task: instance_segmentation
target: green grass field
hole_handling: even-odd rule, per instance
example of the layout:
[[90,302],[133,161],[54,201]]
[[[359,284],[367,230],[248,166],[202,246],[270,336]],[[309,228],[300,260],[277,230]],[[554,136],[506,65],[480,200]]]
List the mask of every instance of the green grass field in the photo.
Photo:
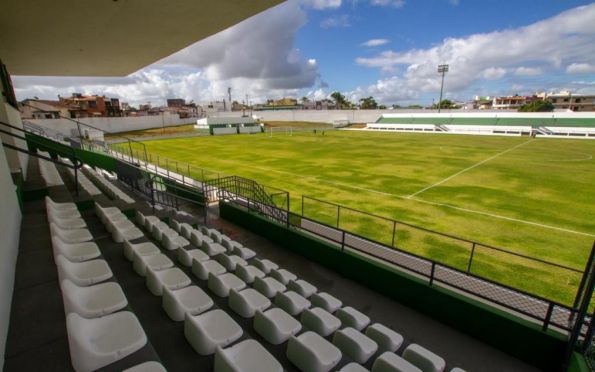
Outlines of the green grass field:
[[[350,131],[327,131],[324,136],[307,132],[294,132],[293,136],[278,134],[241,135],[146,141],[147,152],[223,173],[243,176],[291,192],[291,210],[301,214],[301,195],[307,195],[442,232],[583,270],[595,236],[595,141],[431,134],[377,133]],[[579,274],[482,248],[477,248],[471,272],[570,305],[580,279]],[[397,226],[397,247],[462,269],[466,269],[471,245]],[[341,227],[389,244],[392,237],[392,223],[363,218],[351,212],[341,211]],[[336,221],[336,209],[306,200],[304,214],[334,225]]]

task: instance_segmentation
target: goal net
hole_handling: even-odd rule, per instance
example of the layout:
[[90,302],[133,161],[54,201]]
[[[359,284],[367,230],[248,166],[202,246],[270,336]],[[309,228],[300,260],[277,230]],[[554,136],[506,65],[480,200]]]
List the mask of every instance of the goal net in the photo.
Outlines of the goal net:
[[292,136],[293,134],[293,128],[291,127],[268,127],[269,137],[278,136]]

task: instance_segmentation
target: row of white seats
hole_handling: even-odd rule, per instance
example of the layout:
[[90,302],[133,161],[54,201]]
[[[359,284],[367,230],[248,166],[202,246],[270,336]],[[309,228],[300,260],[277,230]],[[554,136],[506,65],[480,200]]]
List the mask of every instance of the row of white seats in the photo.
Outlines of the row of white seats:
[[[102,193],[83,173],[79,170],[76,175],[77,179],[78,179],[78,183],[88,194],[92,196],[101,195]],[[67,168],[69,176],[74,183],[75,180],[75,170],[71,168]],[[73,165],[72,161],[66,158],[59,157],[61,161],[68,164]]]
[[[71,360],[75,371],[92,371],[118,361],[140,349],[148,342],[143,329],[135,315],[128,311],[120,311],[127,306],[128,302],[119,284],[115,282],[107,282],[113,275],[106,261],[98,258],[101,254],[96,243],[92,242],[92,236],[74,203],[56,203],[46,196],[46,208],[51,230],[52,245],[63,296]],[[158,362],[145,362],[126,371],[165,371]]]
[[[39,158],[39,162],[38,162],[40,170],[41,175],[44,180],[46,186],[50,186],[63,185],[63,181],[59,173],[56,168],[55,164],[49,161]],[[47,157],[51,157],[49,153],[37,150],[39,154]]]
[[[291,339],[286,353],[292,362],[304,371],[331,368],[341,359],[341,351],[357,362],[364,364],[378,349],[386,351],[374,362],[373,371],[411,370],[442,371],[446,368],[445,360],[417,344],[408,345],[401,358],[396,353],[403,341],[403,336],[379,323],[368,326],[370,318],[351,307],[342,307],[342,302],[324,291],[316,294],[317,288],[288,271],[269,260],[254,259],[251,266],[239,256],[228,256],[227,253],[239,253],[241,245],[215,230],[202,226],[199,231],[192,231],[190,225],[172,223],[184,235],[189,235],[192,243],[202,247],[205,253],[215,257],[212,261],[206,255],[193,255],[193,273],[202,280],[208,279],[208,288],[219,297],[229,297],[229,307],[244,318],[254,318],[254,329],[270,343],[279,344]],[[362,366],[352,362],[341,370],[348,371],[365,370]],[[215,250],[208,238],[224,245],[227,251]],[[330,336],[334,332],[333,343],[339,350],[331,348],[331,344],[322,337]],[[303,326],[315,334],[305,334],[295,337]],[[333,365],[321,363],[321,360],[336,361]],[[273,297],[277,308],[269,309]],[[301,324],[292,317],[301,314]],[[247,288],[245,283],[252,284],[254,288]],[[367,327],[365,334],[360,331]],[[225,271],[235,271],[235,275]],[[456,367],[453,371],[463,371]]]
[[[162,296],[162,306],[169,317],[176,321],[181,321],[190,316],[197,315],[206,311],[213,307],[214,303],[210,296],[199,287],[191,284],[190,278],[181,270],[151,242],[146,242],[134,244],[125,240],[123,252],[126,258],[131,261],[133,268],[137,274],[146,277],[146,286],[155,296]],[[281,364],[261,345],[256,340],[246,340],[228,348],[222,348],[230,344],[217,347],[214,343],[197,341],[201,346],[210,350],[202,355],[209,355],[215,353],[214,370],[222,372],[227,371],[260,371],[264,372],[273,371],[283,371]],[[145,216],[137,212],[137,220],[155,239],[160,241],[164,249],[171,250],[186,251],[193,257],[200,257],[185,249],[190,243],[154,216]],[[226,332],[223,328],[231,318],[222,310],[213,310],[208,313],[213,316],[207,322],[210,329],[217,333]],[[179,253],[177,259],[188,267],[189,256]],[[190,343],[195,344],[195,338],[187,336]],[[204,257],[208,257],[203,251],[194,250],[201,253]],[[178,242],[172,245],[172,241]]]
[[[208,280],[208,288],[218,297],[227,297],[230,308],[244,318],[254,318],[254,329],[270,343],[279,344],[290,339],[287,350],[288,358],[302,370],[329,370],[339,362],[343,352],[357,362],[344,366],[343,371],[365,370],[359,363],[364,364],[378,350],[386,350],[373,364],[373,371],[443,371],[446,366],[444,359],[415,343],[407,347],[401,357],[395,353],[403,343],[403,337],[382,324],[377,323],[369,326],[370,318],[351,307],[341,307],[343,303],[326,292],[317,293],[317,288],[268,260],[254,259],[254,265],[249,265],[243,257],[231,253],[244,253],[247,249],[215,230],[202,226],[199,231],[186,224],[180,224],[172,220],[174,231],[179,233],[201,249],[185,249],[184,245],[173,247],[168,244],[163,244],[167,250],[178,249],[178,259],[184,266],[192,265],[192,273],[202,280]],[[228,315],[217,310],[201,315],[212,306],[212,299],[198,287],[192,287],[174,291],[167,289],[163,292],[163,308],[173,320],[181,320],[184,313],[186,336],[199,354],[208,355],[240,338],[242,334],[241,329]],[[159,224],[154,216],[147,217],[137,212],[137,222],[144,225],[157,240],[167,241],[167,236],[154,233],[160,228],[168,229],[164,223]],[[125,253],[134,260],[145,254],[149,256],[159,251],[156,246],[149,248],[144,244],[135,246],[128,243]],[[227,329],[225,344],[217,343],[217,334],[210,334],[207,324],[218,323],[218,329]],[[312,331],[295,337],[302,327]],[[323,338],[335,332],[332,344]],[[269,308],[273,297],[278,308]],[[293,316],[301,314],[301,324]],[[249,259],[254,257],[254,252],[250,251]],[[254,285],[248,289],[246,283]],[[367,327],[366,334],[360,332]]]
[[139,229],[136,226],[118,207],[102,207],[95,201],[95,212],[107,229],[111,234],[114,241],[120,243],[124,242],[126,240],[133,240],[141,238],[144,236],[143,232]]
[[133,199],[120,189],[111,182],[106,179],[103,175],[95,171],[94,169],[87,165],[84,166],[84,167],[87,174],[103,192],[112,199],[117,200],[121,200],[126,203],[130,204],[136,201]]

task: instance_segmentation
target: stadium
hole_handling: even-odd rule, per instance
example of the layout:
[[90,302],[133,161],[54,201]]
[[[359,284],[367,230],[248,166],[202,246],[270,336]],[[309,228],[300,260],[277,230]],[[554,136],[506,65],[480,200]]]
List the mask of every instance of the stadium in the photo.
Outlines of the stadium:
[[[259,113],[257,120],[242,113],[215,115],[186,125],[158,123],[134,130],[110,118],[108,126],[98,127],[98,119],[65,118],[22,120],[9,75],[90,76],[124,76],[281,2],[261,0],[229,8],[221,3],[183,1],[164,18],[160,8],[119,2],[100,4],[94,31],[106,37],[124,32],[130,40],[89,46],[73,36],[70,44],[43,51],[47,58],[37,59],[22,45],[50,42],[53,35],[28,31],[27,25],[13,21],[25,4],[1,4],[0,31],[17,39],[0,38],[1,77],[0,128],[4,149],[0,152],[0,218],[3,224],[0,338],[2,371],[307,371],[593,371],[593,291],[595,287],[595,162],[595,114],[587,112],[460,112],[322,110],[298,113],[281,110]],[[31,6],[39,30],[85,25],[83,6],[60,1],[51,7]],[[120,14],[136,12],[158,24],[150,39],[125,17],[113,18],[116,5]],[[188,24],[198,13],[206,27],[197,31]],[[93,63],[109,53],[121,53],[122,60]]]

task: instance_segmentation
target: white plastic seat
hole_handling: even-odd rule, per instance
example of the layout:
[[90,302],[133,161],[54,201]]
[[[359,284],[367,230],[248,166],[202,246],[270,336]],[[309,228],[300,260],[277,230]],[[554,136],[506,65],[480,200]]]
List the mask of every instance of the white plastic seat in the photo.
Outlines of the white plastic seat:
[[366,327],[370,322],[370,318],[364,314],[351,307],[347,306],[342,308],[338,310],[335,315],[342,321],[343,326],[355,328],[355,329],[360,331]]
[[293,336],[289,339],[286,354],[289,360],[302,371],[307,372],[325,372],[331,370],[341,359],[342,355],[340,350],[335,346],[314,332],[307,331],[297,337]]
[[188,246],[191,243],[183,237],[179,235],[175,236],[167,234],[163,234],[162,241],[164,248],[171,251]]
[[275,298],[275,304],[284,310],[291,315],[295,316],[299,314],[312,305],[306,298],[293,291],[288,291],[286,292],[277,294]]
[[147,268],[146,285],[151,292],[152,293],[157,296],[161,296],[163,293],[163,288],[166,287],[173,290],[185,287],[191,284],[190,278],[183,272],[179,268],[175,267],[175,268],[166,269],[161,271],[155,271]]
[[63,255],[58,255],[56,261],[60,282],[64,279],[68,279],[78,286],[88,286],[107,280],[113,276],[112,272],[105,260],[99,259],[76,263],[70,262]]
[[190,237],[189,239],[191,243],[192,244],[197,247],[202,247],[204,235],[199,231],[197,230],[191,230],[190,233]]
[[63,229],[59,227],[54,223],[50,221],[50,226],[51,236],[60,236],[61,240],[67,243],[80,243],[88,241],[92,241],[93,237],[90,232],[86,229]]
[[325,292],[320,292],[312,295],[309,299],[313,305],[311,306],[320,307],[331,313],[333,313],[342,307],[342,302],[338,299]]
[[221,243],[221,241],[223,234],[218,231],[214,229],[209,229],[209,233],[208,235],[213,241],[217,243]]
[[226,252],[226,249],[218,243],[212,242],[203,241],[202,247],[202,250],[210,256],[214,256]]
[[170,268],[174,266],[173,262],[166,256],[160,253],[155,254],[147,255],[134,255],[133,264],[133,268],[136,273],[141,276],[145,277],[147,274],[147,270],[159,271],[164,270]]
[[451,369],[450,372],[467,372],[463,369],[458,367],[455,367]]
[[218,347],[216,350],[214,362],[214,372],[228,372],[232,371],[253,372],[282,372],[283,368],[279,362],[259,343],[252,339],[247,339],[235,345],[225,349]]
[[422,372],[421,370],[406,360],[394,353],[387,351],[379,356],[374,362],[372,367],[371,372]]
[[446,368],[446,364],[445,360],[441,357],[417,344],[411,344],[406,347],[402,354],[402,358],[406,360],[417,367],[424,372],[442,372]]
[[403,342],[403,338],[400,334],[389,328],[379,323],[375,323],[367,327],[365,334],[376,342],[379,346],[379,350],[395,352],[399,349]]
[[49,196],[45,196],[45,203],[47,208],[51,208],[57,211],[78,211],[78,208],[77,208],[75,203],[71,202],[66,202],[62,203],[58,202],[54,202]]
[[252,250],[248,248],[241,246],[234,246],[232,249],[232,253],[241,257],[245,260],[251,259],[252,258],[256,256],[256,253]]
[[233,311],[245,318],[253,318],[257,310],[263,311],[271,306],[271,301],[257,291],[251,288],[249,288],[239,291],[232,289],[229,292],[228,304]]
[[255,260],[254,258],[254,265],[266,274],[270,274],[271,270],[276,270],[280,267],[277,264],[267,259],[260,259],[256,258]]
[[287,286],[290,281],[292,280],[296,280],[297,276],[294,274],[285,269],[280,269],[278,270],[271,270],[270,275],[270,276],[274,278],[283,284]]
[[243,266],[239,265],[236,267],[235,274],[244,281],[249,284],[253,284],[255,277],[264,278],[265,274],[254,266],[250,265]]
[[79,218],[83,218],[78,210],[67,211],[65,210],[55,210],[50,208],[46,208],[46,209],[48,216],[48,220],[50,223],[54,219],[60,219]]
[[195,351],[199,354],[204,356],[213,354],[217,347],[224,347],[239,339],[243,333],[242,328],[226,313],[223,310],[217,309],[195,316],[193,316],[188,313],[185,314],[184,329],[184,335]]
[[154,361],[148,361],[150,362],[145,362],[132,367],[125,370],[122,372],[167,372],[167,371],[163,366],[161,363]]
[[123,228],[116,227],[112,233],[112,238],[115,242],[120,243],[126,240],[134,240],[139,238],[144,237],[144,233],[139,229],[135,226]]
[[86,319],[75,313],[70,313],[66,318],[69,347],[72,364],[76,372],[93,371],[124,358],[142,348],[147,342],[147,338],[136,316],[132,312],[125,311],[113,313],[100,318]]
[[331,334],[341,327],[341,320],[320,307],[316,307],[311,309],[305,309],[300,318],[302,324],[308,329],[317,333],[325,337]]
[[230,253],[233,247],[233,244],[231,243],[235,242],[230,238],[226,236],[222,236],[221,239],[221,241],[219,243]]
[[170,227],[176,231],[176,232],[180,233],[181,231],[181,224],[177,221],[174,219],[170,219]]
[[220,297],[228,297],[230,289],[235,289],[233,290],[239,291],[246,288],[246,283],[239,278],[235,275],[231,273],[226,273],[219,275],[215,275],[210,272],[208,280],[208,287],[211,292]]
[[119,208],[115,207],[108,207],[104,208],[102,207],[97,203],[95,203],[95,210],[98,217],[100,218],[101,222],[105,225],[110,217],[116,216],[122,214],[121,210]]
[[215,260],[216,260],[220,263],[229,271],[235,271],[238,265],[242,266],[246,266],[248,264],[245,260],[238,256],[234,255],[228,255],[223,253],[216,256],[215,255]]
[[145,222],[146,218],[144,214],[138,210],[137,210],[135,214],[135,219],[138,225],[143,226],[145,225]]
[[181,223],[180,226],[180,235],[181,235],[187,239],[190,240],[191,238],[191,233],[196,230],[189,224],[187,223]]
[[209,260],[209,256],[201,250],[197,249],[190,249],[188,250],[184,248],[179,248],[177,252],[177,257],[179,262],[185,266],[189,267],[192,266],[192,261],[195,260],[201,262]]
[[128,241],[124,241],[124,245],[123,252],[124,256],[130,261],[133,261],[135,255],[143,256],[156,254],[160,252],[159,248],[151,242],[146,242],[134,244]]
[[359,364],[354,362],[352,362],[342,367],[338,372],[368,372],[370,371]]
[[50,213],[48,217],[49,222],[51,222],[55,224],[62,229],[67,230],[78,229],[82,229],[87,228],[87,224],[82,218],[78,217],[65,217],[63,218],[54,216]]
[[277,345],[283,343],[296,334],[302,329],[302,325],[293,317],[283,310],[279,308],[273,308],[266,311],[256,311],[253,323],[254,330],[271,344]]
[[183,321],[186,313],[193,315],[198,315],[211,308],[214,304],[212,299],[200,287],[191,284],[190,286],[175,290],[171,290],[167,288],[163,289],[162,305],[165,311],[172,320],[177,321]]
[[351,327],[346,327],[334,333],[333,340],[333,344],[339,348],[342,352],[358,363],[366,363],[369,358],[378,350],[378,344],[367,336]]
[[287,286],[288,290],[291,290],[296,292],[302,296],[308,298],[312,295],[317,292],[317,288],[304,280],[299,279],[297,280],[289,280]]
[[208,237],[209,233],[209,229],[205,226],[202,225],[198,227],[198,229],[203,235],[207,235]]
[[269,298],[273,298],[279,293],[285,292],[286,288],[284,285],[275,279],[270,277],[261,278],[255,277],[253,284],[253,288],[255,289],[264,295]]
[[68,279],[61,280],[61,286],[66,314],[74,312],[85,318],[93,318],[107,315],[124,308],[128,303],[126,298],[119,284],[113,282],[109,282],[81,288]]
[[216,275],[220,275],[226,272],[225,268],[220,264],[216,261],[212,260],[205,261],[201,261],[193,260],[192,263],[192,273],[198,278],[202,280],[208,280],[210,274]]
[[160,222],[165,226],[163,227],[154,227],[153,229],[152,236],[158,241],[163,242],[165,236],[169,236],[171,238],[169,239],[174,239],[180,235],[176,232],[176,231],[165,224],[166,223]]
[[123,229],[128,229],[135,226],[133,222],[129,220],[127,216],[122,213],[117,214],[112,216],[107,217],[105,226],[108,232],[112,233],[116,229],[125,230]]
[[156,216],[150,215],[152,216],[145,216],[145,219],[144,226],[147,231],[152,232],[152,229],[154,225],[160,222],[160,219]]
[[52,245],[55,259],[60,254],[72,262],[83,262],[100,256],[101,254],[96,243],[92,242],[74,243],[66,243],[57,235],[51,237]]

